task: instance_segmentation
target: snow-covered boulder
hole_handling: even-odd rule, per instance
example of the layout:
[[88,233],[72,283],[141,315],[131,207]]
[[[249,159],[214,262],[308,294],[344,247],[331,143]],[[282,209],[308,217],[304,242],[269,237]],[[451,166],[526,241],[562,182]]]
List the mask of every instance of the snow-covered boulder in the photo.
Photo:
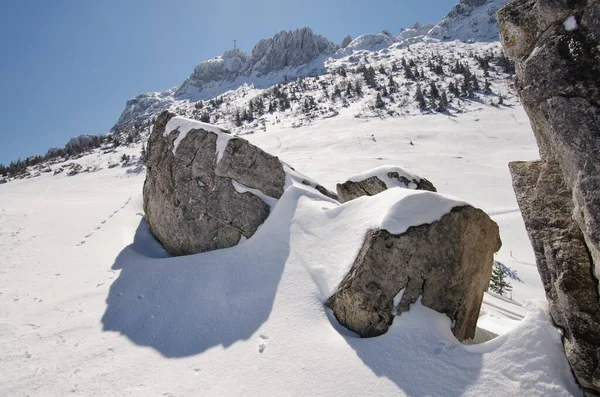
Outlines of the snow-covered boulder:
[[337,184],[336,189],[341,202],[346,202],[362,196],[372,196],[393,187],[400,187],[409,189],[424,190],[435,192],[437,191],[433,184],[426,179],[408,172],[400,167],[390,166],[383,166],[354,176],[350,178],[345,182],[341,184]]
[[[446,315],[452,320],[452,331],[458,340],[470,339],[474,337],[481,304],[492,273],[494,253],[501,248],[498,225],[481,210],[437,193],[405,189],[402,198],[392,207],[381,228],[369,231],[351,269],[339,286],[337,292],[327,301],[339,323],[363,337],[373,337],[386,333],[395,315],[405,312],[420,296],[423,305]],[[430,222],[432,213],[442,214],[437,221]]]
[[324,188],[298,173],[278,159],[243,139],[233,136],[227,131],[215,126],[175,116],[172,112],[163,112],[156,120],[147,148],[147,174],[143,192],[145,213],[150,230],[172,255],[184,255],[231,247],[252,236],[269,215],[272,207],[282,195],[287,187],[295,183],[311,187],[318,193],[328,192]]

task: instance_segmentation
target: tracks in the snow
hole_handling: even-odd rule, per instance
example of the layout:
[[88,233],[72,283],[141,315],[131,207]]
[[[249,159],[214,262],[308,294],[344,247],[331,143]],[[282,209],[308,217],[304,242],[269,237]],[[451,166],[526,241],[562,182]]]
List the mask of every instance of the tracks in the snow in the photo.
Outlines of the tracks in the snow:
[[86,243],[87,240],[91,237],[97,232],[101,230],[107,222],[123,209],[129,204],[132,198],[133,197],[129,197],[125,203],[120,207],[114,211],[109,215],[93,230],[82,238],[75,246],[80,246]]

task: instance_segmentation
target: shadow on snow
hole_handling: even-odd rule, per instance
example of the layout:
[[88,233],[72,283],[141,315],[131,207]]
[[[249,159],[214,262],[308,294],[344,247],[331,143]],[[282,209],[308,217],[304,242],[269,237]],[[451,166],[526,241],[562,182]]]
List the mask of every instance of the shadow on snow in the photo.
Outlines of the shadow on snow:
[[[183,357],[197,354],[217,345],[229,346],[237,341],[248,339],[267,319],[271,311],[275,295],[289,251],[289,228],[268,231],[267,228],[259,228],[253,239],[233,248],[182,257],[171,257],[149,232],[145,219],[141,219],[133,243],[122,250],[115,260],[112,269],[121,269],[121,273],[110,289],[107,299],[107,308],[102,319],[103,330],[120,332],[136,344],[152,347],[166,357]],[[289,224],[292,219],[279,219],[277,223]]]

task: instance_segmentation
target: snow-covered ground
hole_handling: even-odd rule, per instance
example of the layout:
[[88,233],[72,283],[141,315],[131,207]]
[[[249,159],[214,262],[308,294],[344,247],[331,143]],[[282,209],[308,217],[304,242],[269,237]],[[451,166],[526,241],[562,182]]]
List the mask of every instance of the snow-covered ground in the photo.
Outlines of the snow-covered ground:
[[342,110],[337,118],[318,120],[300,129],[268,124],[266,130],[243,136],[331,189],[351,176],[386,164],[396,165],[430,180],[441,193],[457,197],[485,210],[500,226],[503,247],[496,258],[516,270],[523,283],[514,283],[513,300],[486,293],[478,326],[501,336],[482,344],[462,345],[451,335],[449,319],[418,304],[395,320],[389,332],[379,338],[361,339],[339,326],[322,302],[352,262],[368,228],[386,219],[372,217],[381,211],[382,197],[365,198],[341,206],[300,187],[289,188],[273,209],[270,217],[252,238],[235,248],[171,259],[148,233],[143,217],[141,190],[145,173],[126,172],[136,167],[110,167],[124,154],[139,154],[141,146],[121,147],[115,153],[103,154],[98,150],[74,162],[98,171],[70,176],[48,174],[0,185],[0,396],[60,396],[70,394],[96,396],[274,396],[297,395],[340,396],[362,395],[403,396],[557,396],[580,395],[563,354],[559,333],[551,324],[545,310],[545,297],[532,252],[513,193],[507,165],[508,161],[535,159],[538,154],[529,123],[522,107],[485,107],[462,114],[356,119],[352,107]]

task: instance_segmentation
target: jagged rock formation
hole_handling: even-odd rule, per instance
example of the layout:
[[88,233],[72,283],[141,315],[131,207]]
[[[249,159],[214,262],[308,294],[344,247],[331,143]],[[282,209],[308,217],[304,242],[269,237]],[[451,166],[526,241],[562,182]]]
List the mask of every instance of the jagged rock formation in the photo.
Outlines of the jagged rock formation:
[[[459,341],[475,337],[476,325],[484,293],[488,286],[493,266],[493,254],[501,248],[498,226],[482,211],[467,205],[453,208],[450,212],[434,223],[411,227],[402,235],[393,235],[385,230],[373,230],[369,232],[351,270],[341,283],[336,293],[327,302],[341,324],[363,337],[373,337],[386,333],[395,315],[409,310],[410,306],[421,296],[423,305],[446,315],[452,320],[452,331]],[[400,301],[397,296],[402,292]]]
[[[554,322],[564,330],[564,342],[567,355],[576,376],[587,395],[600,396],[600,352],[598,278],[600,271],[600,78],[600,3],[596,1],[540,0],[517,0],[499,11],[501,39],[508,55],[516,60],[518,84],[517,88],[529,117],[540,151],[541,165],[511,164],[515,189],[536,255],[537,264],[547,286],[547,294]],[[541,202],[557,200],[555,208],[547,212],[530,204],[536,201]],[[564,199],[560,202],[557,193],[565,190]],[[522,180],[537,181],[534,188]],[[577,275],[575,283],[573,276],[563,275],[567,271]],[[576,225],[580,232],[573,231]]]
[[343,40],[340,46],[342,49],[348,46],[352,41],[352,39],[350,35],[347,35]]
[[216,81],[231,81],[241,76],[262,75],[281,70],[287,67],[293,68],[306,64],[321,55],[333,53],[338,47],[323,36],[313,33],[311,29],[306,27],[292,31],[281,31],[271,38],[261,40],[253,47],[250,56],[238,49],[227,51],[220,57],[204,62],[197,66],[192,74],[175,93],[176,96],[185,96],[189,93],[201,91],[206,85]]
[[150,230],[172,255],[184,255],[230,247],[239,243],[241,239],[250,238],[269,215],[271,206],[283,194],[287,179],[297,178],[304,184],[312,187],[317,191],[334,195],[325,189],[294,171],[278,159],[243,139],[231,136],[229,132],[214,126],[178,117],[169,112],[163,112],[157,119],[148,142],[147,155],[147,175],[143,191],[145,212]]
[[431,182],[426,179],[408,172],[398,167],[381,167],[353,177],[343,183],[336,185],[337,194],[341,202],[347,202],[362,196],[372,196],[393,187],[400,187],[409,189],[424,190],[435,192],[437,191]]

